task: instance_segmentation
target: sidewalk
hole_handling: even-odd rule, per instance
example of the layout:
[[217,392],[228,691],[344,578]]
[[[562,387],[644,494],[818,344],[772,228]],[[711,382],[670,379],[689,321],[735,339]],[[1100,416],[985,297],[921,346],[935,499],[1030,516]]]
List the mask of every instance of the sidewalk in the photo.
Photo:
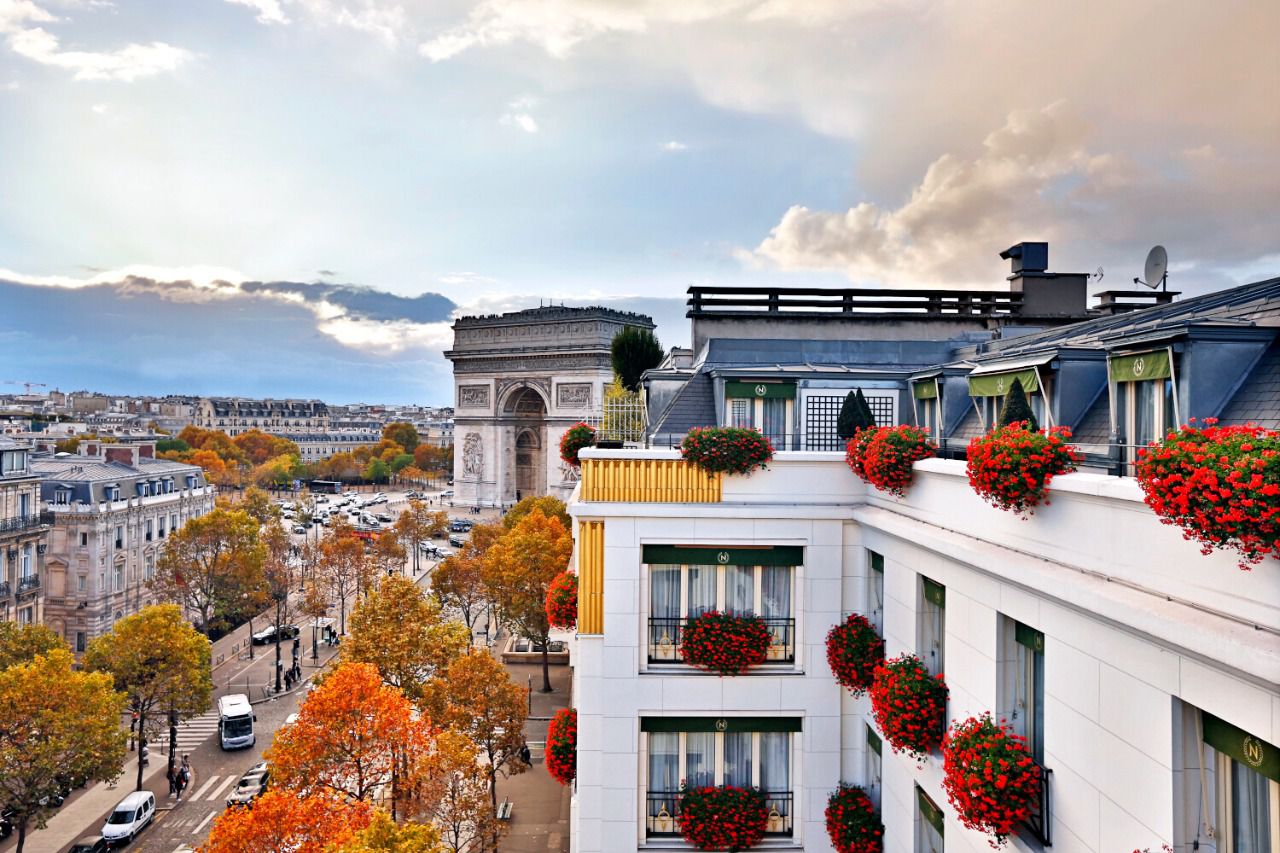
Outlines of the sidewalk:
[[[83,835],[93,834],[99,827],[93,823],[133,791],[136,784],[137,758],[133,756],[125,762],[121,775],[114,786],[104,783],[96,784],[65,804],[50,819],[45,829],[29,831],[24,849],[30,853],[59,853]],[[152,749],[150,762],[144,770],[144,788],[151,789],[153,781],[167,769],[167,756],[159,749]],[[157,809],[165,809],[163,798],[157,796]]]

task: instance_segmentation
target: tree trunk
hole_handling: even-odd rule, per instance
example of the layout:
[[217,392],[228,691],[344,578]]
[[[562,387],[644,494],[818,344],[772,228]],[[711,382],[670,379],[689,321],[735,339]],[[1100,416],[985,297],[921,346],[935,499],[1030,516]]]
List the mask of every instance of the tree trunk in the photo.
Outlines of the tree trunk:
[[282,688],[281,679],[282,668],[281,655],[281,626],[277,617],[275,641],[275,689],[278,694]]
[[345,596],[340,596],[340,626],[341,630],[340,633],[345,637]]
[[543,686],[540,692],[547,693],[553,692],[549,677],[549,639],[544,638],[542,644],[542,662]]
[[143,750],[146,745],[145,725],[146,715],[145,711],[140,711],[138,721],[138,767],[136,785],[136,790],[139,791],[143,790],[143,775],[144,771],[143,758]]
[[16,853],[23,853],[27,831],[27,821],[24,817],[16,826],[17,836]]

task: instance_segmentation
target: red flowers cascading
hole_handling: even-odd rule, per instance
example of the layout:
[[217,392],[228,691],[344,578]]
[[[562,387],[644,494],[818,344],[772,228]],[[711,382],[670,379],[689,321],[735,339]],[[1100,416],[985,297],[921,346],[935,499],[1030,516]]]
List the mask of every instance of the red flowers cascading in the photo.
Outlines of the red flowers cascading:
[[838,853],[881,853],[883,846],[883,826],[879,815],[863,788],[842,784],[830,795],[825,812],[826,828],[833,846]]
[[867,619],[859,614],[852,614],[843,622],[832,627],[826,637],[827,661],[838,683],[849,690],[856,697],[861,696],[871,685],[875,669],[884,661],[884,642]]
[[764,796],[758,790],[727,786],[694,788],[683,791],[680,806],[679,828],[683,838],[700,849],[738,851],[747,849],[758,843],[765,834],[769,817]]
[[943,741],[944,785],[958,818],[966,827],[993,835],[992,848],[1003,845],[1019,824],[1031,815],[1040,795],[1041,778],[1039,769],[1030,755],[1025,739],[1014,733],[1003,721],[996,725],[989,713],[953,724]]
[[908,425],[900,425],[893,427],[883,427],[872,430],[862,430],[847,444],[846,461],[855,473],[878,489],[900,497],[911,483],[913,464],[917,461],[932,457],[937,446],[930,440],[926,429]]
[[569,428],[562,436],[560,442],[560,456],[563,461],[572,466],[577,467],[581,464],[578,456],[580,450],[593,446],[596,440],[596,431],[590,426],[581,422]]
[[984,435],[973,438],[968,447],[967,471],[971,487],[989,503],[998,508],[1024,516],[1030,514],[1044,500],[1049,483],[1053,476],[1074,471],[1081,458],[1076,449],[1066,443],[1072,436],[1068,427],[1054,427],[1046,433],[1029,430],[1025,421],[1019,421],[993,430]]
[[1164,523],[1180,526],[1186,539],[1200,542],[1204,555],[1218,548],[1236,550],[1242,557],[1238,565],[1245,570],[1269,556],[1280,557],[1280,433],[1251,425],[1218,427],[1215,419],[1206,419],[1202,428],[1191,423],[1169,433],[1164,440],[1140,451],[1136,477],[1144,492],[1146,502]]
[[870,693],[873,713],[878,727],[895,752],[908,752],[921,761],[940,742],[944,727],[948,691],[942,676],[933,677],[915,655],[905,654],[889,660],[875,670]]
[[575,574],[566,571],[559,574],[549,583],[545,604],[546,611],[549,624],[557,628],[572,629],[576,626],[578,585],[578,580]]
[[769,440],[757,430],[734,427],[709,427],[691,429],[680,446],[682,458],[707,473],[748,474],[758,468],[765,468],[773,456],[773,448]]
[[576,775],[577,709],[559,709],[549,724],[544,754],[546,766],[550,775],[563,785],[571,784]]
[[725,675],[736,675],[766,660],[772,636],[762,617],[751,614],[723,613],[713,610],[687,620],[683,627],[681,641],[681,655],[686,663]]

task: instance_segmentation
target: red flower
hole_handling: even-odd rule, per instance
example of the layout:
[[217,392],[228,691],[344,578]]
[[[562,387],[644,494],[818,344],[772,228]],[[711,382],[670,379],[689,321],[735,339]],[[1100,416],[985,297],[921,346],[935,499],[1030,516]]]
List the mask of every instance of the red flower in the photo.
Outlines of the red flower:
[[736,675],[766,660],[772,636],[763,619],[757,615],[724,613],[713,610],[687,620],[682,630],[681,643],[681,654],[685,662],[697,667],[725,675]]
[[679,809],[679,828],[684,839],[700,849],[738,851],[750,848],[762,839],[768,826],[769,814],[764,796],[758,790],[728,786],[724,787],[702,787],[682,790]]
[[828,633],[826,639],[827,661],[836,680],[856,697],[860,696],[870,687],[875,669],[884,661],[884,643],[868,620],[859,614],[852,614],[845,621],[834,626]]
[[830,796],[825,812],[826,826],[829,837],[837,853],[881,853],[883,829],[879,814],[862,788],[842,784]]
[[1006,725],[995,723],[989,713],[953,724],[943,741],[944,785],[958,818],[965,826],[994,836],[991,846],[999,848],[1015,831],[1017,826],[1031,815],[1040,795],[1041,778],[1039,768],[1031,758],[1025,740]]
[[549,624],[555,627],[570,629],[576,626],[578,584],[576,575],[569,572],[562,572],[554,578],[548,586],[545,606]]
[[769,440],[756,430],[732,427],[708,427],[691,429],[681,444],[680,450],[684,459],[707,473],[748,474],[758,468],[765,468],[773,456],[773,449]]
[[1052,476],[1073,471],[1082,458],[1075,448],[1065,443],[1072,435],[1067,427],[1054,427],[1046,433],[1030,431],[1025,422],[1016,422],[975,438],[969,443],[967,470],[971,487],[993,506],[1022,515],[1029,514],[1043,501]]
[[928,430],[908,425],[861,430],[847,443],[845,460],[856,474],[879,490],[901,497],[911,482],[914,462],[934,456],[937,446],[928,438]]
[[580,450],[593,446],[596,441],[596,431],[590,426],[584,423],[578,423],[571,427],[565,432],[560,441],[560,455],[562,460],[576,468],[581,464],[578,455]]
[[880,730],[895,752],[907,752],[921,760],[940,743],[944,728],[948,691],[942,676],[931,676],[917,656],[905,654],[888,661],[876,668],[870,690],[873,715]]
[[560,709],[549,723],[544,755],[547,768],[551,776],[564,785],[569,785],[576,776],[576,756],[577,714],[576,709]]

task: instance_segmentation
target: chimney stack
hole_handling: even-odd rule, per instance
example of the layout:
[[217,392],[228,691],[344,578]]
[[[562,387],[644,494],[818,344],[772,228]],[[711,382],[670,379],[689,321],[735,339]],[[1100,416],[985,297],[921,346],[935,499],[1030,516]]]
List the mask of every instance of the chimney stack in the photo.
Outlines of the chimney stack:
[[1049,317],[1087,317],[1087,293],[1088,273],[1055,273],[1047,271],[1048,244],[1044,242],[1021,242],[1001,252],[1000,257],[1011,261],[1011,274],[1007,277],[1011,292],[1024,294],[1020,314],[1024,318]]
[[105,460],[109,462],[116,462],[134,467],[137,465],[138,453],[138,448],[133,445],[126,445],[114,444],[104,446],[104,452]]

